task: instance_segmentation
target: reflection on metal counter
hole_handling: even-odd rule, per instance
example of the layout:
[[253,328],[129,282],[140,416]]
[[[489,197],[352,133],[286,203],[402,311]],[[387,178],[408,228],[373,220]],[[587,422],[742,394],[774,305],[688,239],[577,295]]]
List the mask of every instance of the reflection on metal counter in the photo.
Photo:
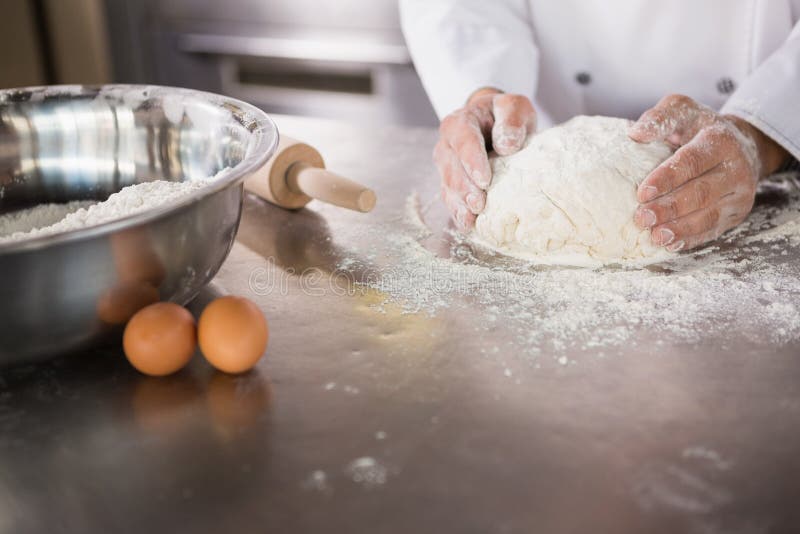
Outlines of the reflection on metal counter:
[[[246,194],[238,239],[219,273],[190,306],[196,313],[223,293],[250,297],[270,319],[270,351],[249,374],[227,378],[196,358],[183,372],[162,381],[139,375],[115,347],[0,373],[0,532],[157,533],[162,532],[395,533],[484,532],[505,534],[583,532],[634,534],[798,532],[796,454],[800,445],[800,314],[787,312],[800,290],[799,241],[750,242],[764,222],[797,225],[800,194],[792,183],[761,195],[751,230],[716,250],[692,253],[681,271],[527,269],[458,245],[447,228],[447,210],[436,199],[439,183],[428,155],[437,133],[432,129],[384,128],[375,133],[356,126],[307,118],[275,117],[282,132],[301,136],[325,155],[331,167],[375,189],[382,200],[368,216],[317,202],[292,212]],[[418,191],[419,209],[408,210],[411,189]],[[741,250],[759,246],[760,251],[745,262]],[[533,302],[515,290],[534,289]],[[781,300],[780,314],[764,315]]]

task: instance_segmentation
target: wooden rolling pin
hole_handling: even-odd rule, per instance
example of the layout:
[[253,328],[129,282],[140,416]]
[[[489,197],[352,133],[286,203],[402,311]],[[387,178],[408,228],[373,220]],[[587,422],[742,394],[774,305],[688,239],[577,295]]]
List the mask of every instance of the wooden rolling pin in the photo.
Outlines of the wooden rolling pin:
[[376,194],[368,188],[325,169],[324,161],[318,151],[309,145],[288,137],[282,136],[275,154],[266,165],[257,171],[245,181],[244,185],[247,190],[279,206],[290,209],[297,209],[304,206],[313,199],[356,211],[367,212],[372,210],[376,202]]

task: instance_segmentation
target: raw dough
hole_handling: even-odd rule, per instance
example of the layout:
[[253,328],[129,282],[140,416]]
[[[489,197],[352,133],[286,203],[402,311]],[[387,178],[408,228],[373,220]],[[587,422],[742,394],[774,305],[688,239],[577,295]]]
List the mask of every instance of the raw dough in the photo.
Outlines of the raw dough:
[[485,210],[477,219],[475,232],[479,240],[507,254],[533,260],[538,263],[592,266],[613,263],[651,263],[669,258],[672,254],[652,244],[648,231],[639,229],[632,220],[637,205],[636,190],[639,183],[659,164],[672,154],[671,148],[663,143],[639,144],[629,139],[626,132],[630,122],[620,118],[579,116],[530,138],[525,148],[512,156],[492,158],[493,180],[488,192]]

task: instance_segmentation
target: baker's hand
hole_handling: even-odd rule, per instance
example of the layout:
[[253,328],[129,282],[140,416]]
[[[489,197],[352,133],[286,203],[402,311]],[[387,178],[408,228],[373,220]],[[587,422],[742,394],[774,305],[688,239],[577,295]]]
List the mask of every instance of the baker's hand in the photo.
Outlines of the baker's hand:
[[441,177],[441,195],[459,228],[466,231],[474,226],[476,216],[484,209],[487,189],[491,181],[492,174],[486,149],[494,149],[499,155],[509,155],[520,150],[528,135],[535,130],[536,116],[533,106],[528,98],[522,95],[504,94],[494,89],[482,89],[473,94],[466,105],[443,119],[440,126],[440,136],[435,148],[433,157]]
[[633,218],[638,226],[651,229],[651,241],[671,251],[689,249],[715,239],[727,230],[741,223],[752,209],[758,179],[778,170],[787,157],[787,152],[763,133],[745,121],[736,117],[719,114],[683,95],[671,95],[664,98],[630,127],[629,136],[637,142],[665,141],[677,148],[676,152],[649,175],[639,186],[637,196],[640,204]]

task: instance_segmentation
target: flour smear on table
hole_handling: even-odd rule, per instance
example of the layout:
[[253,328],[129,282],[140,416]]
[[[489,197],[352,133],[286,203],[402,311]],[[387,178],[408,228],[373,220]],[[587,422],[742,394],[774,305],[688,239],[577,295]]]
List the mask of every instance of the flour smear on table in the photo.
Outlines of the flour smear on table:
[[[376,306],[379,312],[400,306],[404,313],[436,315],[439,310],[456,308],[464,310],[465,322],[484,334],[481,350],[488,355],[505,353],[507,348],[520,349],[538,365],[539,355],[548,355],[556,365],[571,365],[575,354],[587,353],[601,357],[638,347],[645,353],[662,344],[711,343],[725,350],[734,331],[737,340],[769,348],[800,341],[800,268],[794,259],[800,249],[800,196],[795,175],[782,175],[763,182],[761,196],[782,198],[774,204],[758,203],[747,221],[712,245],[673,256],[659,264],[643,268],[606,267],[586,268],[536,265],[495,252],[443,225],[444,209],[436,197],[422,201],[416,193],[409,196],[403,216],[393,224],[361,230],[381,234],[386,250],[361,250],[357,244],[348,245],[349,253],[339,261],[338,271],[373,291],[378,290],[385,300]],[[497,346],[497,329],[511,332],[512,346]],[[375,258],[385,257],[378,266]]]

